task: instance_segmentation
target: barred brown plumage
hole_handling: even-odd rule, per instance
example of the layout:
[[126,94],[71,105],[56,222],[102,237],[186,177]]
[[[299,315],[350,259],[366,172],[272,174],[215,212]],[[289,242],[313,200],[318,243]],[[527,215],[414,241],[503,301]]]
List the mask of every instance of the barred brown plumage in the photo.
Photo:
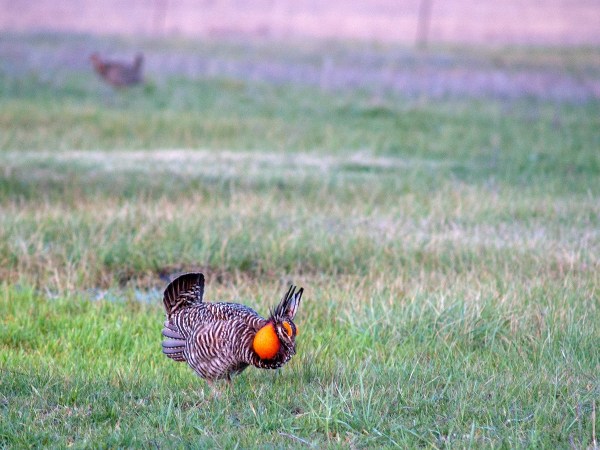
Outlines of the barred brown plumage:
[[293,321],[303,293],[303,287],[296,291],[296,287],[292,285],[267,319],[262,317],[252,309],[241,304],[225,302],[203,302],[204,275],[200,273],[188,273],[178,277],[168,285],[164,292],[163,301],[166,311],[166,319],[162,333],[165,338],[162,343],[163,353],[171,359],[181,362],[185,361],[199,376],[209,381],[221,379],[231,380],[231,376],[241,372],[250,365],[260,368],[269,369],[279,368],[289,361],[296,351],[295,340],[298,331]]
[[93,53],[90,58],[94,69],[99,76],[108,83],[117,88],[121,88],[137,84],[143,82],[142,72],[143,56],[141,53],[137,55],[132,63],[128,63],[103,59],[98,53]]

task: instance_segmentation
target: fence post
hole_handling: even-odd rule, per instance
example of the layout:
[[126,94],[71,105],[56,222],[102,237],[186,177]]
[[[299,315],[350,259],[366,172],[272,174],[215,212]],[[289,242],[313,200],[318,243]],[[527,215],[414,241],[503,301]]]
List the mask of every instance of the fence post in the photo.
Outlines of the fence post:
[[419,5],[418,18],[416,38],[416,46],[419,48],[426,48],[428,44],[430,24],[431,20],[431,14],[432,4],[433,0],[420,0]]

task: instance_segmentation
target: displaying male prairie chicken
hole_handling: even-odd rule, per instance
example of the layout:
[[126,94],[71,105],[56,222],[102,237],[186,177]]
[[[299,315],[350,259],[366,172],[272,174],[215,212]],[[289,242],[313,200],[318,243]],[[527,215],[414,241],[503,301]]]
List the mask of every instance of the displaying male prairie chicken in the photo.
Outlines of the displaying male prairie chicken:
[[132,64],[130,63],[102,59],[98,53],[93,53],[90,58],[94,69],[98,75],[108,83],[117,88],[134,85],[142,82],[142,74],[143,54],[137,54]]
[[180,276],[170,283],[164,292],[163,300],[167,316],[162,332],[164,339],[162,343],[163,353],[171,359],[181,362],[185,361],[199,376],[210,382],[220,379],[231,381],[231,376],[241,372],[250,365],[265,369],[276,369],[288,362],[295,353],[295,343],[297,328],[293,321],[303,294],[303,287],[296,291],[296,286],[291,286],[279,303],[266,319],[249,307],[235,303],[203,301],[204,287],[204,276],[200,273],[189,273]]

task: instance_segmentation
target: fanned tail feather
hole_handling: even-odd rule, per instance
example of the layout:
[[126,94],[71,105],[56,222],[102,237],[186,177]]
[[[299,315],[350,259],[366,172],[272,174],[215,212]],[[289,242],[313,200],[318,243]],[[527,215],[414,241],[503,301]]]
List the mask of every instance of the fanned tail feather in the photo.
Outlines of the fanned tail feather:
[[178,277],[168,285],[164,292],[163,301],[168,317],[182,309],[194,304],[202,302],[204,290],[204,275],[201,273],[188,273]]
[[137,73],[140,70],[143,63],[143,55],[140,53],[138,53],[135,58],[133,66],[133,68]]

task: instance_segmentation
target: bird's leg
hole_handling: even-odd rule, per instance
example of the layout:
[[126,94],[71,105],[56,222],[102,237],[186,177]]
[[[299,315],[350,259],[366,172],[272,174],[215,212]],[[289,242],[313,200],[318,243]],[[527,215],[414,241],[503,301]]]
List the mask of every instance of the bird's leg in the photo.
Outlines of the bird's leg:
[[231,376],[228,375],[226,379],[230,392],[233,393],[234,389],[233,384],[231,377]]
[[222,394],[220,390],[217,387],[215,383],[211,380],[206,380],[208,385],[210,389],[211,395],[215,397],[216,398],[220,398]]

